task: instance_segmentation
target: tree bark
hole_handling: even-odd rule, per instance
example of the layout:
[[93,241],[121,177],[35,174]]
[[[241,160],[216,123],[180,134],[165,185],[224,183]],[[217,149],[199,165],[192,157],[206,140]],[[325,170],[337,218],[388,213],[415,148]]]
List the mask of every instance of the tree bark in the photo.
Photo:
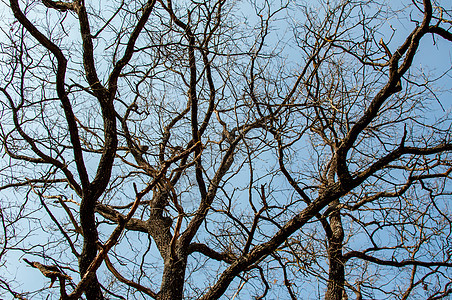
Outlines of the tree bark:
[[[92,198],[88,196],[83,199],[82,200],[80,208],[80,223],[82,228],[84,240],[82,252],[79,259],[79,265],[80,275],[83,276],[86,272],[97,254],[97,249],[98,233],[95,220],[94,205],[92,205],[93,199],[89,199]],[[98,280],[95,274],[85,290],[86,299],[93,300],[104,299]]]
[[183,291],[185,275],[186,264],[187,260],[185,255],[185,257],[176,259],[170,258],[166,259],[165,263],[160,292],[158,295],[158,300],[181,300],[183,297]]
[[[330,217],[330,223],[331,233],[328,239],[328,246],[329,274],[329,278],[325,295],[325,300],[342,300],[345,294],[344,286],[345,282],[345,265],[342,250],[344,234],[340,212],[339,210],[333,210],[333,211]],[[334,200],[329,206],[334,209],[338,207],[339,200]]]

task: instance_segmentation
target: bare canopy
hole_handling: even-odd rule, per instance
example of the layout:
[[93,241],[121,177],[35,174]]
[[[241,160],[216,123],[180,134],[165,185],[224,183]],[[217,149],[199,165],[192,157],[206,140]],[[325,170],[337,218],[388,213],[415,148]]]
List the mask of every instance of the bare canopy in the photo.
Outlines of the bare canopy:
[[[166,0],[104,1],[2,0],[0,67],[0,132],[2,161],[0,167],[0,295],[22,299],[272,299],[442,299],[452,293],[451,198],[452,145],[450,91],[452,26],[452,10],[448,1],[327,1],[178,1]],[[36,289],[10,271],[12,266],[33,275],[40,284]]]

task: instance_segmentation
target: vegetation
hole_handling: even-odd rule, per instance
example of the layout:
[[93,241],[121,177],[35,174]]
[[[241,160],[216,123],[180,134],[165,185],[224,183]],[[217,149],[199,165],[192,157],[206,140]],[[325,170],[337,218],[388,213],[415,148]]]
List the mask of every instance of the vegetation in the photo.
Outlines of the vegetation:
[[[452,293],[451,196],[452,150],[450,88],[452,10],[448,1],[413,0],[392,4],[375,1],[223,1],[121,0],[103,1],[3,0],[0,97],[1,174],[0,294],[21,299],[265,299],[398,299],[442,299]],[[39,290],[28,288],[25,279],[15,276],[12,268],[23,268],[44,282]]]

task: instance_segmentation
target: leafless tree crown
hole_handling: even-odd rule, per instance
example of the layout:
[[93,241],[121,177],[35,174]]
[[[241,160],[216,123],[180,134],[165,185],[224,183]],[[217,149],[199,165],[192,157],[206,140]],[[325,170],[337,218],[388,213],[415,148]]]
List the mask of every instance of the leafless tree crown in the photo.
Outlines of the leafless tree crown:
[[452,10],[449,1],[325,1],[226,1],[118,0],[106,1],[2,0],[0,60],[0,197],[0,296],[21,299],[304,299],[443,299],[452,294],[452,214],[450,210],[452,158],[451,110]]

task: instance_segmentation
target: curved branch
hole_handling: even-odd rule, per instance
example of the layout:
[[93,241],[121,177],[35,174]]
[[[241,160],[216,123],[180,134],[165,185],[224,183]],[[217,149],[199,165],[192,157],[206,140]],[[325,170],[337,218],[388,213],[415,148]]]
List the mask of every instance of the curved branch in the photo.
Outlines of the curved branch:
[[435,267],[439,266],[444,267],[452,267],[452,263],[448,262],[431,262],[421,261],[410,259],[400,261],[390,260],[383,260],[363,253],[359,251],[351,251],[343,255],[345,261],[349,260],[353,258],[357,258],[381,265],[397,267],[414,266],[431,267]]
[[57,60],[56,88],[58,96],[62,104],[66,118],[70,135],[71,142],[73,147],[74,156],[79,176],[81,181],[82,187],[87,187],[89,183],[87,171],[85,167],[78,130],[71,104],[68,97],[64,86],[67,64],[67,60],[58,46],[57,46],[41,33],[27,18],[21,11],[17,0],[10,0],[10,6],[16,19],[20,22],[35,39],[55,56]]
[[200,243],[192,243],[188,248],[188,254],[193,254],[191,253],[197,252],[202,254],[212,259],[219,261],[223,261],[230,264],[234,262],[235,258],[231,253],[224,252],[220,253],[216,251],[204,244]]
[[141,292],[142,292],[155,299],[157,299],[157,293],[153,292],[152,290],[137,283],[133,281],[129,280],[124,277],[115,269],[113,265],[109,259],[108,255],[106,255],[104,260],[107,268],[119,281],[124,283],[132,287]]

